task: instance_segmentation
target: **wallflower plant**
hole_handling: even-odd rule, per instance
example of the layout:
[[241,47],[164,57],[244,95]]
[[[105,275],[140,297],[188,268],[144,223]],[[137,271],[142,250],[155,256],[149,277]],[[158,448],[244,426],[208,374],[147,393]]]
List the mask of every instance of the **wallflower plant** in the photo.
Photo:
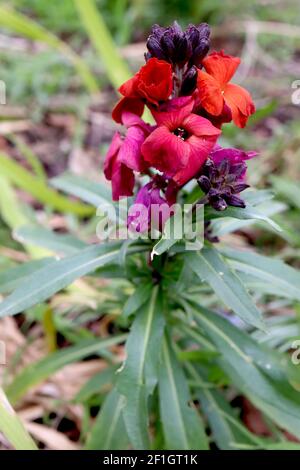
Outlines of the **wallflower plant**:
[[[276,213],[277,205],[268,191],[250,189],[247,180],[247,162],[258,153],[222,145],[222,127],[231,122],[242,129],[256,109],[248,91],[233,82],[240,59],[219,51],[210,51],[210,27],[206,24],[190,25],[184,32],[176,22],[166,29],[155,24],[147,41],[145,63],[136,74],[119,88],[121,98],[111,114],[120,127],[113,138],[105,159],[104,174],[111,185],[114,204],[129,197],[129,213],[119,223],[136,235],[126,240],[109,240],[89,246],[72,238],[58,244],[60,253],[66,249],[66,255],[60,259],[47,259],[40,269],[28,268],[29,276],[19,280],[17,287],[0,305],[0,315],[14,315],[48,299],[81,276],[91,275],[95,278],[108,278],[114,297],[99,307],[100,314],[109,313],[116,318],[110,339],[101,339],[92,351],[110,358],[110,386],[87,443],[87,448],[110,449],[278,449],[291,449],[290,435],[300,440],[300,369],[293,362],[290,354],[297,322],[295,317],[275,319],[260,308],[269,297],[275,296],[292,305],[300,300],[300,273],[280,260],[227,244],[222,237],[252,224],[263,223],[267,229],[280,232],[280,228],[268,215]],[[66,174],[53,180],[54,186],[99,206],[110,199],[107,188]],[[260,413],[267,430],[263,437],[249,430],[243,422],[243,402],[246,398]],[[174,237],[174,225],[183,223],[177,209],[188,207],[192,228],[202,227],[201,233],[194,232],[194,239],[188,238],[185,226],[180,239]],[[17,385],[24,382],[24,373],[7,389],[8,397],[17,402],[23,391]],[[125,342],[125,355],[121,358],[108,348]],[[287,322],[295,327],[290,337],[283,332]],[[146,107],[152,115],[152,122],[142,119]],[[28,231],[20,230],[19,236],[28,237]],[[159,240],[151,238],[153,226]]]

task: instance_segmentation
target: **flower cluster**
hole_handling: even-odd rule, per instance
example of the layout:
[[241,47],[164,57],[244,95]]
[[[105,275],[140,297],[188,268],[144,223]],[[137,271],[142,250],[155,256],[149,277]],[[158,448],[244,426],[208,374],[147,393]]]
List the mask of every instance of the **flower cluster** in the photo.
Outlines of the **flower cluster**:
[[[155,24],[147,41],[146,64],[130,79],[119,88],[122,97],[115,107],[112,114],[114,120],[124,126],[125,134],[117,132],[114,136],[106,157],[104,168],[106,178],[111,181],[114,200],[134,194],[136,174],[146,175],[148,180],[136,195],[136,204],[142,204],[148,209],[148,213],[135,229],[142,232],[149,228],[149,215],[152,204],[171,206],[176,200],[179,190],[192,179],[196,179],[205,196],[205,203],[210,204],[217,210],[224,210],[229,205],[243,207],[244,203],[239,195],[248,186],[245,182],[246,165],[245,160],[254,156],[254,152],[247,153],[236,149],[222,149],[217,143],[223,124],[233,121],[235,125],[241,128],[245,126],[250,115],[254,113],[255,109],[251,96],[245,89],[230,82],[240,63],[240,59],[226,54],[222,51],[208,54],[210,43],[210,29],[207,24],[191,25],[184,32],[176,22],[166,29]],[[145,106],[149,109],[155,121],[155,125],[147,124],[142,118]],[[134,215],[130,215],[128,221],[129,225],[134,224]]]

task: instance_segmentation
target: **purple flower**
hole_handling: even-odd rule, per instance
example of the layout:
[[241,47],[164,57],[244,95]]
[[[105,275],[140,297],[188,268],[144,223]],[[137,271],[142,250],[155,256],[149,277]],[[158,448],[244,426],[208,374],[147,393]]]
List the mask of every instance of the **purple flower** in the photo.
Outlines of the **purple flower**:
[[170,207],[175,202],[178,188],[171,184],[168,184],[166,180],[159,176],[158,176],[148,183],[140,189],[133,205],[129,209],[128,214],[127,225],[129,229],[134,232],[143,233],[147,231],[151,228],[162,231],[163,228],[166,221],[173,213]]
[[224,211],[228,206],[232,206],[244,208],[246,203],[240,198],[239,194],[250,186],[244,182],[247,169],[245,161],[256,156],[257,152],[246,152],[233,148],[224,149],[218,146],[216,146],[206,163],[202,168],[201,173],[197,180],[200,187],[206,195],[203,202],[211,205],[216,211]]

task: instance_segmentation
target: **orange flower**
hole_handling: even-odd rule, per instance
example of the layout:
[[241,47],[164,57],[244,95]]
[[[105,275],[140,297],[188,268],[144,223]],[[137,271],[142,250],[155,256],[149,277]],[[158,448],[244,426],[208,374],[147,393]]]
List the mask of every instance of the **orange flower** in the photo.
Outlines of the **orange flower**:
[[245,126],[250,115],[255,112],[255,107],[251,97],[247,90],[235,84],[229,83],[240,63],[240,59],[229,55],[225,55],[223,51],[219,52],[214,52],[202,61],[206,71],[198,70],[198,79],[197,83],[202,107],[210,114],[214,116],[218,116],[222,113],[224,106],[224,101],[231,111],[233,120],[236,125],[241,128]]

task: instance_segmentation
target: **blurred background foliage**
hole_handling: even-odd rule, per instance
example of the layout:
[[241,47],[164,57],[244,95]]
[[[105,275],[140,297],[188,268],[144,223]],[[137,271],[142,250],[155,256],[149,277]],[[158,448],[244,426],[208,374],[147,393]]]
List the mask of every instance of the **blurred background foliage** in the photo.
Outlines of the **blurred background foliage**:
[[[95,242],[96,219],[91,205],[102,197],[79,181],[61,180],[55,177],[69,171],[97,182],[102,180],[101,167],[107,147],[116,128],[110,117],[111,109],[117,98],[115,87],[128,73],[128,64],[133,72],[142,64],[146,38],[153,23],[167,25],[176,19],[184,26],[205,21],[212,25],[213,47],[241,56],[243,62],[235,79],[253,93],[258,110],[246,129],[240,131],[229,125],[224,128],[223,144],[259,151],[260,157],[250,162],[249,178],[251,183],[259,188],[270,188],[281,203],[274,218],[285,229],[280,235],[258,223],[241,229],[229,240],[234,244],[255,247],[264,254],[275,255],[300,268],[300,140],[299,107],[292,103],[293,81],[300,78],[300,17],[299,0],[152,0],[94,0],[100,16],[96,18],[88,0],[0,0],[0,79],[6,83],[6,105],[0,105],[0,279],[1,293],[11,292],[14,284],[13,274],[7,274],[8,269],[20,269],[24,261],[40,262],[39,258],[53,254],[58,242],[48,231],[64,236],[73,235],[85,242]],[[80,345],[82,340],[126,330],[128,319],[118,316],[131,288],[121,283],[111,285],[93,278],[90,282],[78,281],[71,288],[54,296],[50,304],[38,306],[23,314],[1,320],[0,336],[8,345],[8,365],[2,373],[3,383],[10,383],[20,370],[50,353],[70,345]],[[51,362],[46,377],[41,367],[19,393],[23,401],[16,402],[30,432],[39,437],[41,447],[74,449],[88,435],[90,419],[103,401],[107,384],[100,372],[111,356],[78,363],[85,355],[77,354],[63,374],[54,376],[51,383],[36,390],[33,385],[57,371]],[[257,293],[256,297],[267,312],[277,315],[299,312],[299,306],[284,300],[276,302]],[[248,403],[243,412],[251,417],[251,430],[258,433],[262,423]],[[41,225],[45,232],[24,231],[18,235],[19,227],[33,223]],[[74,239],[60,239],[58,247],[72,253]],[[81,388],[96,371],[99,377],[86,388]],[[123,353],[122,346],[116,345],[114,351],[119,360]],[[112,49],[111,38],[117,46],[117,52]],[[84,204],[72,196],[83,196]],[[22,278],[22,270],[15,273]]]

